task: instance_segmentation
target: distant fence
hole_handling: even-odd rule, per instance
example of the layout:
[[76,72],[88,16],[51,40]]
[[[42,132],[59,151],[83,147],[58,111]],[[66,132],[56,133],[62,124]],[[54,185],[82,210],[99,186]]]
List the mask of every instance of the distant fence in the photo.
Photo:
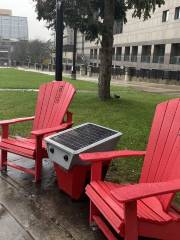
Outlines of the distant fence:
[[[170,71],[154,69],[138,69],[131,67],[123,67],[115,66],[117,67],[112,67],[112,78],[120,79],[124,79],[125,74],[129,77],[129,80],[133,79],[134,80],[142,79],[151,81],[152,80],[167,80],[169,81],[174,80],[179,82],[180,80],[180,71]],[[91,65],[87,66],[83,65],[77,65],[76,68],[77,73],[79,74],[91,76],[98,76],[99,74],[99,66],[95,66]],[[55,65],[53,64],[49,64],[29,63],[22,63],[17,65],[27,67],[28,68],[35,69],[41,71],[55,71]],[[63,64],[63,71],[66,73],[71,73],[72,69],[72,65],[70,64]]]
[[180,71],[169,71],[153,69],[152,70],[148,69],[141,69],[129,68],[129,72],[128,73],[130,77],[143,78],[150,79],[154,79],[169,80],[173,80],[180,81]]

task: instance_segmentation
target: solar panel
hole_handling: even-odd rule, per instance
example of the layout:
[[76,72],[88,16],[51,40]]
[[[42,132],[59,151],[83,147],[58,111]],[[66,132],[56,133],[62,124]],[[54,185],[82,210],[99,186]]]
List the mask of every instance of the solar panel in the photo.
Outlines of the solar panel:
[[106,128],[89,123],[90,124],[87,124],[63,133],[61,133],[52,138],[52,140],[73,150],[76,151],[86,147],[90,145],[98,142],[102,140],[112,136],[115,134],[117,134],[117,132]]

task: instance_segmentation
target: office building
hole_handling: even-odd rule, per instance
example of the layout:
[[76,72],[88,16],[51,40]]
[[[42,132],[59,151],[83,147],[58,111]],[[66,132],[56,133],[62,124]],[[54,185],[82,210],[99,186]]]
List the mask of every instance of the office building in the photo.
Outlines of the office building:
[[[129,76],[133,79],[156,80],[154,81],[163,80],[171,81],[175,80],[180,82],[180,0],[166,0],[166,3],[161,8],[157,8],[156,10],[149,20],[145,21],[137,18],[132,18],[132,11],[127,12],[127,18],[128,22],[122,26],[119,26],[119,31],[116,31],[114,35],[113,60],[113,68],[116,69],[116,74],[123,75],[127,72]],[[90,64],[94,66],[98,67],[99,63],[99,59],[100,45],[96,45],[95,43],[85,42],[84,53],[90,56]]]
[[0,9],[0,65],[11,65],[11,53],[13,50],[13,46],[15,42],[20,41],[27,41],[28,39],[28,24],[27,19],[26,17],[14,16],[12,15],[12,11],[7,9]]

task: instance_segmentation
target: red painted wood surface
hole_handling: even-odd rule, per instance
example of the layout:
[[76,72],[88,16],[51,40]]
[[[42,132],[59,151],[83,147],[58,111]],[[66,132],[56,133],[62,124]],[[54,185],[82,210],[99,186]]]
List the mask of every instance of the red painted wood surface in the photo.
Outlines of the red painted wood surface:
[[[68,108],[70,104],[75,93],[75,89],[70,83],[61,81],[63,82],[54,82],[43,84],[40,88],[34,117],[14,119],[10,120],[6,120],[0,121],[0,125],[2,126],[2,135],[0,143],[1,154],[0,163],[0,170],[6,169],[8,165],[9,166],[21,171],[34,175],[36,182],[40,181],[41,177],[42,162],[42,158],[47,157],[46,147],[43,141],[43,137],[52,133],[58,132],[68,128],[72,126],[72,114],[68,112]],[[32,120],[34,119],[32,132],[31,133],[31,138],[13,138],[8,136],[9,130],[9,125],[26,121]],[[7,152],[11,152],[19,155],[34,159],[35,161],[35,166],[34,170],[31,170],[7,161]]]
[[75,90],[73,86],[67,82],[53,82],[48,84],[44,84],[40,87],[40,91],[38,97],[36,109],[35,113],[35,117],[33,125],[33,130],[45,129],[46,128],[55,127],[59,125],[63,122],[64,117],[70,104],[74,94],[75,94]]
[[94,218],[95,223],[97,224],[107,238],[111,240],[117,240],[117,239],[112,232],[105,223],[100,217],[95,215]]
[[115,158],[132,157],[139,156],[145,156],[146,152],[144,151],[134,151],[126,150],[123,150],[119,151],[114,151],[104,152],[88,153],[84,153],[80,154],[80,157],[82,161],[87,161],[91,162],[104,161],[111,160]]
[[[99,219],[96,223],[104,233],[108,239],[111,239],[107,232],[108,225],[104,223],[104,218],[113,228],[117,234],[119,234],[127,240],[135,240],[140,236],[162,239],[180,240],[180,211],[173,207],[171,204],[174,194],[180,190],[180,103],[180,98],[161,103],[157,106],[147,147],[146,152],[116,151],[101,153],[89,153],[81,154],[82,161],[90,161],[94,167],[92,167],[92,174],[96,176],[90,184],[86,188],[86,192],[89,197],[93,211],[90,211],[90,216],[91,224],[94,216]],[[111,183],[102,181],[99,176],[101,164],[96,164],[105,160],[136,155],[134,154],[138,152],[137,156],[145,156],[143,167],[139,184],[131,185],[124,185]]]
[[31,117],[21,118],[6,120],[2,120],[0,121],[0,125],[6,125],[7,124],[8,125],[18,123],[27,121],[34,120],[34,116]]
[[[147,148],[147,152],[145,157],[141,175],[140,182],[159,182],[171,180],[175,179],[180,178],[180,173],[178,170],[180,162],[180,135],[179,137],[180,129],[180,99],[176,99],[162,103],[157,106],[156,113],[154,118]],[[172,200],[173,194],[168,195],[160,196],[160,199],[165,209],[169,209],[168,208]]]
[[180,191],[180,179],[176,179],[178,180],[173,180],[165,182],[149,183],[142,183],[131,185],[129,185],[125,187],[116,189],[111,192],[116,199],[121,202],[127,202],[135,200],[137,200],[153,196],[159,195],[176,192]]
[[90,174],[90,166],[75,166],[71,169],[67,171],[60,167],[58,164],[54,163],[54,165],[56,173],[57,181],[59,189],[63,191],[71,197],[72,199],[79,200],[82,196],[83,195],[87,180],[87,176],[91,175]]

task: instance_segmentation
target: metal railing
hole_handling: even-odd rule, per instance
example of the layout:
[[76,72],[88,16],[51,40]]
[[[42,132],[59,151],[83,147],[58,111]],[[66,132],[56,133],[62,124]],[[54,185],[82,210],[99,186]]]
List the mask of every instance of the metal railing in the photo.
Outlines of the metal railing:
[[130,59],[130,55],[124,55],[124,61],[129,61]]
[[171,56],[170,63],[171,64],[178,64],[179,66],[180,62],[180,56],[173,56],[172,58]]
[[131,62],[137,62],[137,55],[132,55],[131,58]]
[[141,62],[146,63],[150,63],[151,56],[143,55],[141,57]]
[[154,56],[153,59],[153,63],[157,63],[162,64],[164,63],[164,56]]
[[120,55],[116,55],[116,61],[121,61],[122,60],[122,56]]

